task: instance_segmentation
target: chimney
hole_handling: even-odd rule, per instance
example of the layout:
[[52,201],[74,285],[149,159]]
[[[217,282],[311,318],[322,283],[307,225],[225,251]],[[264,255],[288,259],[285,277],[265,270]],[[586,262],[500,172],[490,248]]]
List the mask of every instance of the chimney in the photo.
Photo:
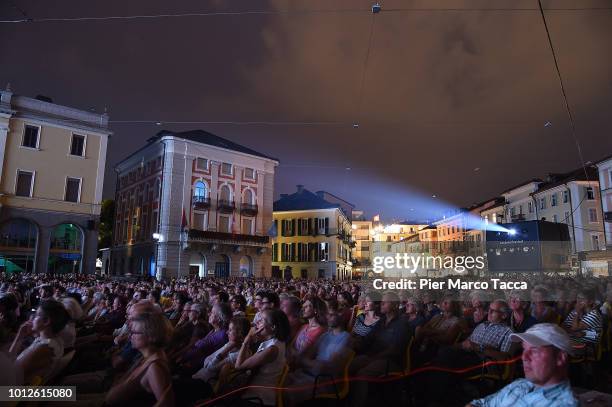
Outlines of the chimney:
[[302,185],[297,185],[297,193],[302,193],[304,189],[304,186]]

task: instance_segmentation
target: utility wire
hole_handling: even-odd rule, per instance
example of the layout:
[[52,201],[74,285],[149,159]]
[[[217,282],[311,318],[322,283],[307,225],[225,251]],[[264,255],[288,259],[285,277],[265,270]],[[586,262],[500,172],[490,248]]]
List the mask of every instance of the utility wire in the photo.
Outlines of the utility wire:
[[360,83],[358,97],[357,113],[356,118],[358,124],[361,116],[364,88],[367,71],[367,67],[369,59],[373,37],[374,31],[375,20],[378,13],[372,13],[372,16],[370,24],[370,29],[368,39],[368,43],[363,65],[362,69],[362,73]]
[[[152,14],[117,16],[90,16],[68,17],[30,18],[21,10],[15,6],[15,8],[25,17],[21,19],[5,20],[0,20],[0,24],[39,23],[68,22],[81,22],[112,21],[146,20],[170,18],[208,17],[217,16],[237,16],[260,15],[297,15],[320,14],[357,14],[367,12],[363,9],[343,9],[321,10],[257,10],[214,12],[187,13],[167,14]],[[381,10],[386,13],[408,13],[431,12],[529,12],[538,11],[538,8],[394,8]],[[545,11],[575,12],[582,11],[601,11],[612,10],[612,7],[578,7],[574,8],[549,8]]]
[[[578,138],[576,134],[576,129],[574,117],[571,110],[559,65],[555,49],[551,37],[543,7],[542,6],[541,0],[538,0],[539,8],[545,30],[553,59],[555,68],[560,86],[565,108],[570,124],[571,134],[577,149],[580,162],[584,172],[587,183],[591,185],[590,179],[583,156],[582,149]],[[575,212],[586,199],[588,195],[586,188],[584,194],[576,206],[576,208],[572,208],[571,217]],[[595,192],[593,186],[591,186],[594,194]]]

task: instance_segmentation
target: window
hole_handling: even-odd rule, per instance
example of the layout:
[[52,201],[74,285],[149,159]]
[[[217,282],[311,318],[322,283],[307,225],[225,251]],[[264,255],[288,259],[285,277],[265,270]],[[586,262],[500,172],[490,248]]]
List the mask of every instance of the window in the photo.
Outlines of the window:
[[33,194],[34,172],[18,170],[16,184],[15,195],[25,197],[31,197]]
[[197,158],[196,163],[196,169],[201,170],[208,170],[208,159],[204,158]]
[[244,178],[254,180],[255,178],[255,173],[254,169],[250,168],[245,168],[244,171]]
[[85,136],[74,134],[73,133],[72,138],[70,154],[76,156],[81,156],[81,157],[85,155]]
[[22,142],[22,147],[35,148],[35,149],[39,148],[39,142],[40,126],[26,125],[24,131]]
[[594,191],[592,187],[587,187],[586,190],[586,199],[589,200],[594,200]]
[[155,193],[154,197],[156,200],[160,197],[161,189],[161,183],[159,179],[158,178],[155,182],[155,186],[154,188],[155,190],[154,195]]
[[592,223],[596,223],[598,220],[597,214],[597,210],[594,208],[590,208],[588,209],[589,217],[589,221]]
[[553,222],[556,223],[558,222],[558,219],[556,214],[554,214],[553,217]]
[[551,206],[557,206],[557,195],[556,193],[551,195]]
[[226,163],[222,163],[221,168],[221,174],[228,175],[233,175],[233,168],[232,164]]
[[65,201],[72,202],[79,202],[80,198],[81,180],[80,178],[75,178],[67,177],[66,182],[65,197]]
[[222,185],[220,188],[219,195],[219,199],[220,201],[229,202],[231,201],[231,191],[229,186],[227,185]]
[[154,232],[152,233],[157,233],[159,232],[158,223],[158,211],[153,211],[151,219],[152,226],[151,224],[151,230]]
[[244,190],[243,195],[243,203],[250,204],[254,204],[254,195],[252,190],[248,188]]
[[568,211],[566,211],[564,217],[565,215],[565,222],[569,224],[570,216],[570,212]]
[[219,226],[218,231],[221,232],[226,233],[230,233],[230,218],[227,216],[219,216]]
[[516,214],[516,208],[514,207],[513,206],[510,210],[510,214],[513,218]]
[[529,213],[533,213],[533,204],[532,202],[528,202],[528,211]]
[[205,223],[205,214],[203,213],[194,212],[193,217],[193,225],[194,229],[201,230],[205,230],[206,228],[204,227]]
[[599,236],[597,235],[593,235],[591,236],[592,240],[592,249],[595,250],[599,250]]
[[569,195],[568,191],[563,191],[563,203],[568,203],[569,199]]
[[199,198],[201,199],[206,197],[207,193],[206,185],[205,183],[201,181],[197,181],[195,185],[194,192],[194,198]]
[[609,173],[609,178],[611,185],[612,183],[612,170],[610,170]]
[[542,210],[546,208],[546,202],[545,198],[540,198],[540,209]]
[[253,219],[249,218],[243,218],[242,221],[242,228],[241,233],[247,235],[252,235],[253,233]]
[[492,216],[492,221],[493,223],[497,223],[497,214],[494,213]]

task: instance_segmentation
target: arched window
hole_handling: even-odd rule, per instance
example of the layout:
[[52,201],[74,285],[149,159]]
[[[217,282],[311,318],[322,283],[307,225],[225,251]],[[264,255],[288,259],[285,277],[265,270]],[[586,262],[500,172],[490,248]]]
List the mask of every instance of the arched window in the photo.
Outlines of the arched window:
[[23,219],[13,219],[3,223],[0,227],[0,273],[4,272],[8,273],[29,272],[34,272],[35,253],[38,233],[36,225],[30,221]]
[[255,198],[253,191],[249,188],[248,188],[244,190],[243,195],[243,201],[241,202],[248,204],[254,204]]
[[225,184],[220,187],[219,195],[219,199],[225,201],[231,201],[231,192],[230,187],[226,184]]
[[81,267],[83,240],[83,232],[79,227],[73,224],[60,224],[53,229],[51,233],[51,239],[48,266],[48,271],[56,273],[75,273],[80,271]]
[[201,198],[206,198],[207,194],[207,188],[205,183],[201,181],[197,181],[195,184],[194,189],[194,197]]

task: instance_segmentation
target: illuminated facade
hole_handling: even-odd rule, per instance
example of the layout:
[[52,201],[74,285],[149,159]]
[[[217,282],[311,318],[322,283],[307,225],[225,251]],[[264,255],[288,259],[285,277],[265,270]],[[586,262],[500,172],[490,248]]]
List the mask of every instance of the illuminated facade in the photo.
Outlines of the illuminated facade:
[[113,133],[107,128],[109,116],[59,105],[44,97],[31,98],[15,95],[8,89],[0,93],[0,271],[11,273],[28,272],[49,273],[94,273],[97,253],[98,227],[101,204],[108,137]]
[[298,184],[297,191],[292,195],[282,194],[280,199],[274,203],[274,228],[276,236],[273,240],[272,274],[276,277],[289,278],[327,278],[344,280],[352,278],[352,258],[351,251],[354,244],[352,237],[351,215],[347,208],[352,209],[352,204],[345,202],[330,202],[325,199],[327,193],[320,191],[315,194]]
[[117,176],[116,207],[113,250],[111,255],[112,273],[119,274],[156,275],[159,279],[186,276],[270,276],[271,250],[268,233],[272,220],[274,173],[277,160],[202,130],[178,133],[162,130],[143,147],[118,164],[116,168]]

